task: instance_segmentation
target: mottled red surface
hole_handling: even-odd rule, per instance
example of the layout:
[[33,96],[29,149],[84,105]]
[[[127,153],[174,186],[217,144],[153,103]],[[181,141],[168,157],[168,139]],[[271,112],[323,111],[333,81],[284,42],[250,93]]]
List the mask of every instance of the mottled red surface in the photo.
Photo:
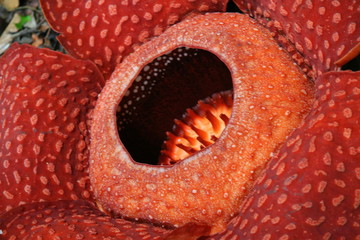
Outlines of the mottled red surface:
[[93,63],[74,59],[56,52],[45,49],[41,50],[27,45],[14,44],[0,60],[0,110],[0,124],[1,128],[0,137],[0,215],[5,211],[22,204],[41,201],[53,201],[63,199],[91,198],[89,181],[87,172],[89,152],[89,118],[99,92],[104,81],[102,76]]
[[219,11],[224,11],[228,0],[204,0],[198,1],[178,0],[172,1],[154,0],[150,1],[128,0],[113,0],[85,1],[81,0],[69,1],[40,0],[43,9],[46,17],[53,29],[61,34],[58,38],[67,51],[73,55],[82,59],[89,59],[96,63],[103,73],[106,79],[110,76],[116,65],[123,60],[123,58],[133,51],[135,47],[145,42],[151,37],[160,35],[167,27],[181,20],[188,15],[200,12]]
[[124,240],[135,239],[161,239],[171,231],[158,227],[153,227],[149,225],[131,222],[121,219],[116,219],[103,213],[87,201],[78,200],[76,201],[63,201],[39,203],[28,204],[17,208],[5,214],[0,220],[0,229],[5,229],[2,236],[6,239],[25,239],[29,240],[48,239],[112,239]]
[[237,239],[360,239],[360,130],[359,126],[360,118],[360,72],[332,72],[323,75],[316,81],[316,100],[311,111],[305,120],[304,124],[291,134],[277,156],[270,161],[265,170],[257,180],[251,193],[246,197],[240,210],[239,216],[233,219],[224,233],[215,236],[209,239],[230,239],[225,236],[237,236]]
[[[314,74],[317,76],[325,72],[338,69],[342,65],[356,56],[360,53],[360,29],[359,25],[360,13],[360,2],[357,0],[334,0],[328,1],[306,0],[289,1],[285,0],[235,0],[240,9],[252,15],[262,23],[271,29],[274,33],[278,34],[277,39],[286,46],[292,53],[294,48],[301,54],[296,56],[300,63],[304,61],[308,64],[313,67]],[[288,39],[292,45],[288,47]]]

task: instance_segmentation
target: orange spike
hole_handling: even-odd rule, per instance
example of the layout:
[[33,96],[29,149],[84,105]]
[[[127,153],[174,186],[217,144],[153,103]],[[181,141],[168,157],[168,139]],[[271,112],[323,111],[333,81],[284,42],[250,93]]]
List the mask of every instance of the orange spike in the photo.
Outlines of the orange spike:
[[[232,99],[233,95],[231,91],[224,91],[226,92],[217,93],[203,100],[198,101],[197,105],[190,109],[187,109],[181,120],[175,119],[174,133],[167,132],[167,138],[168,138],[163,146],[164,150],[162,150],[159,160],[159,165],[164,165],[173,164],[186,158],[198,151],[213,144],[219,137],[226,126],[227,122],[222,119],[222,116],[230,116],[232,108]],[[183,142],[183,145],[179,146],[179,142]],[[180,147],[183,151],[179,151]],[[183,154],[185,150],[187,154]],[[170,162],[168,158],[171,158]]]

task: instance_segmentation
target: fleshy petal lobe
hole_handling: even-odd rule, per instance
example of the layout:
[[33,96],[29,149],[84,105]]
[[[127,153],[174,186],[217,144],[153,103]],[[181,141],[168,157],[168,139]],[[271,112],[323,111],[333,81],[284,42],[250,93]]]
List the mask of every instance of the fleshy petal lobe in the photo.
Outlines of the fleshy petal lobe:
[[82,200],[76,201],[65,201],[49,202],[28,204],[14,209],[3,216],[0,220],[0,228],[3,232],[2,236],[6,239],[100,239],[135,239],[139,240],[144,239],[161,239],[171,231],[145,224],[131,222],[123,219],[116,219],[109,216],[100,211],[90,203]]
[[67,199],[90,198],[90,187],[86,170],[88,165],[89,125],[89,117],[104,80],[94,64],[81,60],[77,60],[59,53],[44,49],[39,49],[26,45],[14,44],[0,60],[0,110],[0,143],[0,213],[23,203],[50,200]]
[[121,1],[117,0],[99,1],[84,1],[40,0],[41,4],[48,21],[54,29],[61,34],[58,38],[62,44],[72,55],[82,59],[89,59],[96,63],[103,73],[106,79],[110,76],[116,65],[124,59],[122,58],[133,51],[135,46],[143,43],[153,36],[158,36],[169,26],[179,21],[189,14],[195,12],[224,11],[226,6],[227,1],[222,0],[218,1],[203,0],[199,1],[188,1],[184,0],[168,1],[157,0],[153,1]]
[[275,0],[276,1],[264,0],[235,0],[240,9],[253,15],[262,23],[271,29],[277,36],[278,40],[287,46],[289,40],[292,46],[289,49],[295,48],[313,69],[315,76],[325,72],[338,69],[339,67],[358,55],[360,51],[360,2],[356,0],[351,0],[313,1],[315,0],[299,1]]

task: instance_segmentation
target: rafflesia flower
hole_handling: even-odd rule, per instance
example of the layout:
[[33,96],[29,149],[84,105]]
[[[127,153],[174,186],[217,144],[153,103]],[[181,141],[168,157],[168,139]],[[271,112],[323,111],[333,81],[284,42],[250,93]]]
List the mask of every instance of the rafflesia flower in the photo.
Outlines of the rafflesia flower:
[[339,68],[358,55],[360,36],[360,7],[358,1],[279,1],[234,1],[244,13],[203,13],[225,10],[228,1],[90,1],[59,1],[42,0],[41,4],[49,23],[60,33],[59,40],[75,58],[49,50],[14,44],[0,59],[0,125],[0,236],[6,239],[360,239],[360,142],[359,138],[360,102],[360,73],[355,71],[344,71]]

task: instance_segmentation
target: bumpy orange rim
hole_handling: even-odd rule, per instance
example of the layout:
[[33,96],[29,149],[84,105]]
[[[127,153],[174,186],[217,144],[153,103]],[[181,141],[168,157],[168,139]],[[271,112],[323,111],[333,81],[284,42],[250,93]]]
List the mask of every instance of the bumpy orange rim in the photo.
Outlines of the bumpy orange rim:
[[[90,160],[90,176],[96,199],[106,209],[130,218],[146,220],[159,223],[167,223],[177,227],[192,222],[214,226],[212,232],[222,230],[237,210],[242,199],[254,177],[255,171],[263,165],[291,131],[297,126],[309,108],[312,97],[311,85],[292,61],[271,38],[271,33],[246,16],[231,13],[225,14],[214,13],[188,19],[172,27],[159,37],[140,47],[136,52],[125,59],[117,68],[101,93],[94,114],[94,119],[91,131],[92,137]],[[151,166],[134,162],[118,136],[116,121],[116,109],[122,98],[143,67],[154,59],[179,47],[187,47],[207,50],[222,60],[231,72],[234,89],[234,103],[232,115],[227,126],[216,143],[173,166]]]

